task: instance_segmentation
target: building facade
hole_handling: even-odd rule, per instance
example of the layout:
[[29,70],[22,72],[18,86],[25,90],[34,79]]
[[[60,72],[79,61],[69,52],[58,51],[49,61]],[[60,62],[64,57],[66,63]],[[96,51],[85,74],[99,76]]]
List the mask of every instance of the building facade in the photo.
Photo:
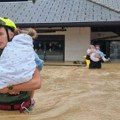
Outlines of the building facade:
[[32,27],[36,29],[39,35],[37,39],[34,43],[34,47],[37,52],[41,58],[47,61],[73,61],[77,60],[84,61],[83,57],[86,53],[86,51],[90,44],[100,44],[103,52],[109,57],[113,60],[120,60],[120,32],[120,1],[118,0],[62,0],[34,0],[34,2],[31,0],[25,0],[27,1],[0,2],[0,17],[8,17],[12,19],[16,23],[18,27],[24,27],[22,28]]
[[91,32],[89,27],[79,28],[81,27],[75,27],[73,28],[66,28],[65,31],[60,31],[48,33],[40,33],[40,35],[35,42],[35,48],[38,53],[42,59],[49,61],[72,61],[79,60],[83,61],[83,57],[86,53],[86,49],[87,49],[90,43],[90,34]]

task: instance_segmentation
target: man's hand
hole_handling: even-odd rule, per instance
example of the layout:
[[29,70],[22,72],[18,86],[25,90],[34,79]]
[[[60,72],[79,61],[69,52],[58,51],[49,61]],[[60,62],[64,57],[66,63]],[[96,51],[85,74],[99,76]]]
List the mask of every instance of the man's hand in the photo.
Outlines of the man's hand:
[[20,93],[21,92],[10,90],[7,89],[9,88],[2,88],[4,89],[0,89],[0,93],[7,93],[12,95],[15,94],[16,95]]
[[0,93],[8,93],[8,88],[2,88],[4,89],[0,89]]
[[17,92],[12,90],[8,90],[8,94],[15,95],[20,94],[20,92]]

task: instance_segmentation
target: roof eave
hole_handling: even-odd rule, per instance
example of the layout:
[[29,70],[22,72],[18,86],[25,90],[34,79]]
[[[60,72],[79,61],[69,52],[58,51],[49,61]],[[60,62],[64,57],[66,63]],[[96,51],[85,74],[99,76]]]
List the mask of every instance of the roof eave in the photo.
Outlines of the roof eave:
[[55,23],[18,23],[17,26],[20,27],[36,27],[34,28],[41,27],[98,27],[98,26],[102,27],[103,25],[103,27],[108,26],[120,26],[120,21],[109,21],[105,22],[107,21],[104,21],[100,22],[69,22],[65,23],[67,22]]

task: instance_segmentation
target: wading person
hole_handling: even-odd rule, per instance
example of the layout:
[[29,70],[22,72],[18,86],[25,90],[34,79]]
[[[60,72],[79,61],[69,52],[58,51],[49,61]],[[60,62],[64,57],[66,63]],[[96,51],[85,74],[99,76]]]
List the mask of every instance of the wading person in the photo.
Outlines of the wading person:
[[[36,90],[34,89],[39,89],[41,85],[41,80],[39,72],[40,71],[36,68],[35,68],[31,79],[26,81],[29,81],[27,82],[22,83],[15,85],[13,85],[11,84],[2,89],[0,89],[0,110],[18,110],[22,111],[27,110],[28,112],[28,107],[32,106],[31,105],[31,91]],[[0,49],[2,49],[4,53],[4,49],[7,45],[9,43],[14,39],[15,32],[16,26],[10,19],[4,18],[0,18]],[[0,86],[2,86],[1,84]]]
[[[87,55],[86,59],[89,60],[90,60],[90,62],[88,67],[90,68],[88,69],[97,69],[95,68],[100,69],[102,67],[101,62],[102,64],[103,59],[102,61],[101,55],[97,54],[96,53],[96,49],[94,45],[90,45],[90,47],[87,51]],[[95,54],[95,56],[91,56],[94,55]]]

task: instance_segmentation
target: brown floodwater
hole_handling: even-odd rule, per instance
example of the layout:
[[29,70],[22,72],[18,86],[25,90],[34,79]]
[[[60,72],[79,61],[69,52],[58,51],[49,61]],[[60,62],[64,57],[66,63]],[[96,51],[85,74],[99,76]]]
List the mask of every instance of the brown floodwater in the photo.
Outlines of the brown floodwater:
[[23,113],[21,114],[17,111],[0,111],[0,120],[120,120],[120,63],[106,63],[108,64],[103,64],[103,68],[99,70],[97,69],[92,70],[85,67],[71,66],[45,66],[42,72],[41,71],[42,81],[42,87],[41,89],[36,91],[35,94],[35,99],[36,103],[33,109],[29,114],[27,113]]

